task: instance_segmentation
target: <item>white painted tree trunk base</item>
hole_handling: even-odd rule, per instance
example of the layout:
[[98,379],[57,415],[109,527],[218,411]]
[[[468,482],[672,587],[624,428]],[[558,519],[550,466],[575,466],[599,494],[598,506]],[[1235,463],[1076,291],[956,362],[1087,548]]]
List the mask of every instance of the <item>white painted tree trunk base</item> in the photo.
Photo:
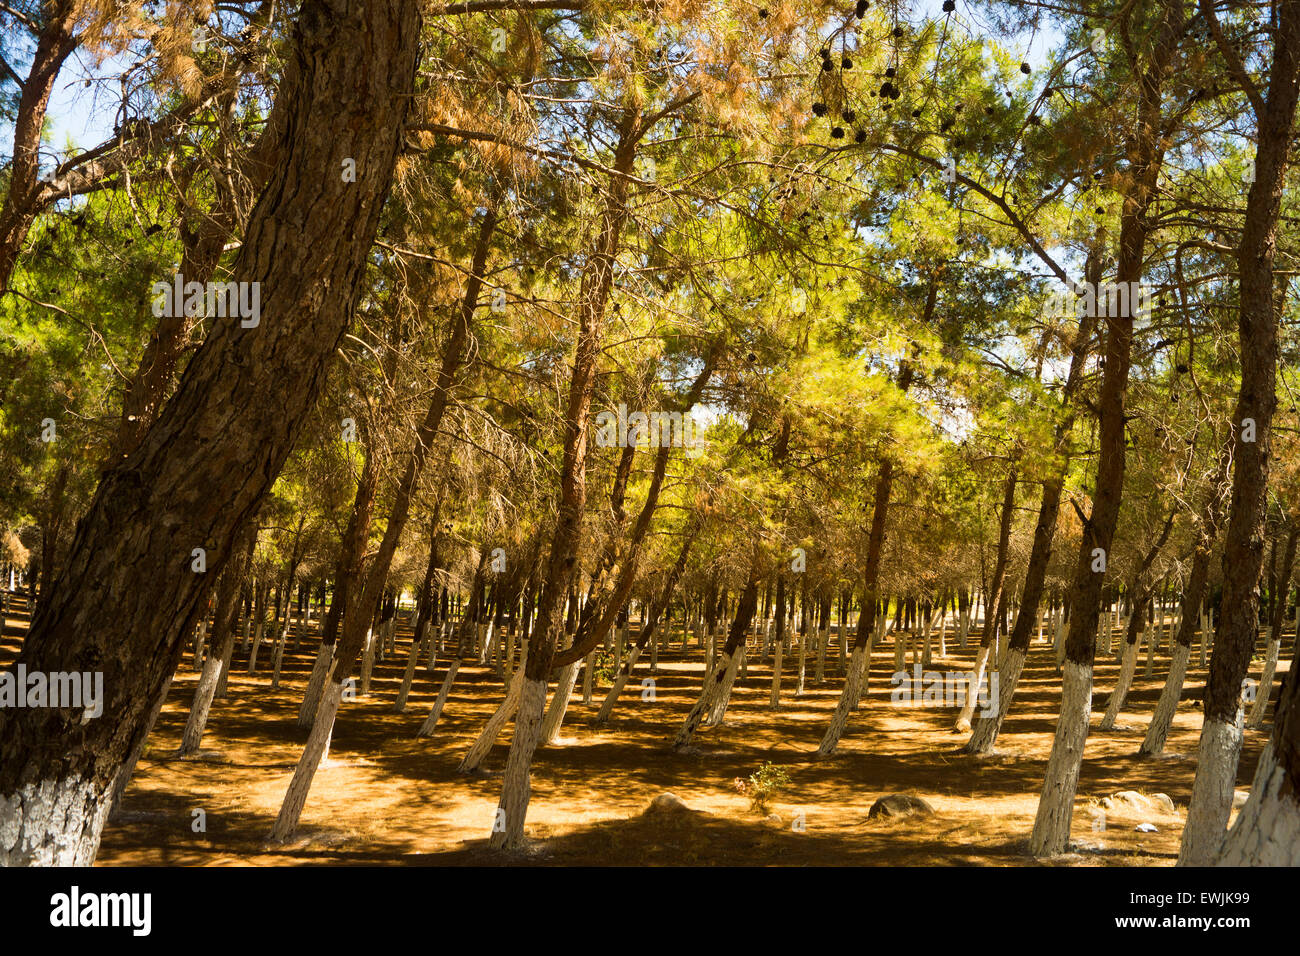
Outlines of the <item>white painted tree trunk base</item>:
[[774,649],[773,673],[769,705],[771,709],[776,710],[780,708],[781,683],[782,677],[784,636],[781,640],[775,642]]
[[1286,783],[1285,771],[1274,753],[1273,741],[1269,741],[1261,755],[1248,799],[1227,835],[1215,864],[1219,866],[1300,866],[1300,795]]
[[490,751],[506,723],[514,714],[519,704],[519,697],[524,678],[524,669],[517,670],[502,703],[494,713],[457,768],[457,773],[468,773],[477,769]]
[[234,644],[232,640],[228,645],[227,650],[222,659],[218,678],[213,699],[224,700],[228,699],[228,682],[231,662],[234,650]]
[[1112,730],[1118,717],[1124,705],[1134,674],[1140,645],[1136,641],[1126,646],[1120,673],[1115,687],[1110,696],[1107,709],[1099,727],[1103,730]]
[[452,660],[450,666],[430,714],[421,726],[417,734],[418,737],[427,737],[432,735],[448,697],[461,663],[458,658]]
[[246,673],[251,675],[256,672],[257,659],[262,642],[262,627],[259,626],[252,642],[252,648],[250,654]]
[[595,719],[595,724],[600,725],[607,724],[611,718],[613,710],[625,686],[632,674],[636,663],[642,651],[641,647],[635,646],[629,655],[628,660],[616,676],[614,683],[607,694]]
[[723,723],[738,673],[742,672],[747,655],[746,649],[742,644],[729,663],[721,683],[716,685],[708,705],[708,715],[705,719],[704,726],[715,727]]
[[969,689],[958,717],[954,724],[953,731],[959,733],[967,733],[971,731],[973,715],[978,698],[978,690],[983,682],[992,650],[991,646],[980,646],[973,670],[975,678]]
[[732,670],[740,653],[739,649],[729,660],[721,656],[712,670],[706,673],[699,695],[674,739],[673,750],[681,750],[687,747],[693,742],[695,734],[711,709],[716,698],[720,684],[726,677],[727,672]]
[[827,757],[834,753],[847,725],[849,715],[858,702],[870,658],[869,647],[856,647],[852,652],[845,684],[830,723],[818,748],[817,757]]
[[556,689],[545,714],[541,730],[540,746],[552,746],[557,741],[570,701],[578,675],[578,663],[574,662],[563,667],[557,681]]
[[209,654],[203,665],[183,734],[181,746],[177,752],[177,756],[187,756],[196,753],[199,749],[215,694],[221,670],[221,660],[214,654]]
[[1092,689],[1092,666],[1067,660],[1064,665],[1061,712],[1058,720],[1029,846],[1032,856],[1041,857],[1064,853],[1069,847],[1071,822],[1080,769],[1089,729]]
[[518,715],[503,780],[502,793],[496,817],[501,819],[504,828],[498,829],[495,824],[489,842],[492,847],[505,850],[521,849],[525,844],[525,820],[531,793],[531,763],[538,743],[546,700],[546,682],[526,678],[519,693]]
[[593,664],[594,662],[594,650],[583,659],[583,677],[582,684],[583,706],[591,706],[594,686]]
[[364,696],[369,694],[377,648],[378,638],[372,629],[368,628],[363,649],[360,685],[360,694]]
[[316,772],[324,762],[342,697],[342,685],[331,680],[322,691],[318,710],[305,746],[283,801],[279,814],[271,832],[270,841],[274,843],[283,843],[290,839],[296,830]]
[[1203,724],[1198,751],[1197,766],[1177,866],[1208,866],[1215,862],[1223,846],[1230,814],[1238,762],[1243,736],[1242,715],[1239,709],[1235,725],[1208,717]]
[[1247,725],[1251,729],[1259,729],[1263,724],[1271,692],[1271,688],[1278,660],[1280,648],[1280,639],[1270,638],[1267,651],[1262,674],[1257,689],[1257,696],[1251,709]]
[[112,801],[112,785],[97,785],[87,779],[73,777],[59,780],[48,779],[23,785],[11,794],[0,794],[0,866],[66,866],[89,867],[94,861]]
[[1004,720],[1013,700],[1026,658],[1026,652],[1018,648],[1008,647],[998,674],[998,699],[996,712],[988,715],[981,714],[974,722],[972,735],[962,752],[972,755],[981,755],[991,752],[999,735]]
[[321,644],[319,648],[298,714],[297,725],[303,728],[311,728],[319,703],[320,693],[333,658],[334,645]]
[[799,646],[798,659],[798,669],[797,685],[795,695],[797,699],[801,697],[805,694],[807,654],[807,634],[800,634],[798,637]]
[[1178,644],[1174,649],[1169,672],[1143,741],[1138,752],[1141,756],[1154,756],[1163,753],[1181,696],[1191,652],[1191,647]]
[[281,668],[291,620],[287,611],[284,627],[275,645],[275,650],[273,660],[273,672],[271,686],[272,690],[278,690],[280,683]]
[[394,705],[394,711],[399,714],[404,712],[407,700],[413,683],[413,679],[421,648],[421,641],[417,636],[412,642],[398,695]]

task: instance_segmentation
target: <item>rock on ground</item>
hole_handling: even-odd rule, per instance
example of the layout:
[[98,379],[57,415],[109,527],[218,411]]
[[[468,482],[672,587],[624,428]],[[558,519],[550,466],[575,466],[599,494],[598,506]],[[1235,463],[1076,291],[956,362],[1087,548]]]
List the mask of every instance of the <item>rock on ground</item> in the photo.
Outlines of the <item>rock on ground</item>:
[[664,792],[653,798],[645,810],[645,814],[675,815],[693,812],[681,798],[670,792]]
[[902,817],[917,814],[930,814],[934,812],[933,807],[920,797],[908,794],[891,794],[880,798],[873,804],[867,818],[872,819],[879,817]]
[[1131,790],[1118,792],[1101,800],[1101,805],[1105,810],[1117,813],[1147,814],[1152,813],[1160,813],[1171,814],[1176,812],[1175,806],[1171,798],[1165,793],[1144,794]]

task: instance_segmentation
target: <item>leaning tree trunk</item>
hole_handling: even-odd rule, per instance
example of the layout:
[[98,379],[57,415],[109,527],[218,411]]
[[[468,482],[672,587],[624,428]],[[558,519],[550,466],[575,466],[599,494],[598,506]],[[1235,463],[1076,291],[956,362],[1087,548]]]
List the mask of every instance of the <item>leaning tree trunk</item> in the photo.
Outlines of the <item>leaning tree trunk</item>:
[[[833,754],[846,727],[849,715],[857,707],[870,665],[870,646],[879,600],[878,585],[888,509],[893,479],[893,460],[886,456],[880,463],[874,494],[872,519],[869,534],[860,612],[848,671],[839,701],[817,751],[818,758]],[[899,373],[898,389],[905,395],[914,375],[911,365],[904,363]],[[937,288],[932,281],[925,310],[927,320],[933,313]],[[841,620],[841,652],[847,640],[847,633]]]
[[711,716],[721,695],[729,692],[729,685],[734,681],[746,634],[751,623],[757,606],[758,576],[755,569],[741,594],[724,648],[712,672],[706,675],[700,694],[674,740],[673,749],[680,750],[690,745],[698,729],[706,716]]
[[1271,738],[1260,757],[1248,799],[1224,841],[1215,863],[1224,866],[1300,866],[1300,670],[1294,660],[1281,690]]
[[957,732],[969,732],[977,698],[976,689],[982,685],[991,656],[993,644],[1007,599],[1005,586],[1005,579],[1017,477],[1016,469],[1012,467],[1006,480],[1001,513],[997,553],[987,606],[994,610],[992,614],[986,614],[974,671],[974,679],[953,729]]
[[[1107,709],[1100,724],[1100,730],[1112,730],[1125,702],[1135,673],[1146,616],[1142,611],[1135,610],[1130,617],[1121,668],[1116,684],[1108,701]],[[1145,591],[1142,596],[1146,598]]]
[[349,595],[359,585],[364,549],[368,539],[379,474],[374,455],[366,453],[348,524],[340,543],[339,557],[336,566],[334,595],[325,619],[320,646],[299,712],[297,722],[299,727],[310,727],[314,721],[322,688],[335,654],[338,636]]
[[1204,596],[1209,568],[1209,548],[1202,543],[1194,554],[1192,568],[1182,602],[1182,615],[1172,652],[1170,670],[1138,753],[1144,757],[1162,753],[1180,700],[1191,651],[1191,643],[1197,627],[1199,608]]
[[1107,709],[1100,726],[1104,730],[1113,729],[1116,720],[1123,707],[1134,676],[1141,643],[1140,638],[1147,623],[1149,605],[1152,600],[1153,585],[1140,585],[1139,581],[1145,576],[1166,543],[1173,526],[1176,512],[1171,510],[1156,542],[1146,553],[1133,577],[1128,593],[1132,602],[1132,608],[1128,623],[1120,675],[1110,698]]
[[519,709],[504,776],[497,817],[503,819],[503,828],[494,828],[489,841],[496,849],[516,849],[524,844],[524,827],[531,790],[530,767],[540,736],[547,682],[553,666],[558,639],[563,629],[563,595],[567,594],[574,576],[585,501],[589,419],[606,310],[614,276],[614,266],[628,212],[626,203],[637,142],[647,129],[641,125],[639,108],[627,109],[620,126],[599,234],[583,272],[579,293],[579,329],[564,425],[564,442],[556,523],[538,608],[536,631],[528,644],[525,662],[517,678],[522,678]]
[[[1062,389],[1061,402],[1068,409],[1054,432],[1054,448],[1060,460],[1043,484],[1040,506],[1021,596],[1021,604],[998,669],[999,679],[997,708],[990,714],[981,714],[975,721],[971,738],[963,749],[965,754],[986,754],[992,750],[1013,700],[1029,649],[1032,628],[1039,615],[1047,570],[1051,559],[1055,532],[1060,510],[1069,451],[1069,438],[1077,414],[1071,403],[1083,377],[1083,372],[1096,322],[1095,315],[1086,315],[1080,318],[1071,349],[1071,365]],[[1095,244],[1090,250],[1084,267],[1085,279],[1096,289],[1102,278],[1102,260],[1099,247]]]
[[[450,399],[450,391],[462,365],[474,312],[483,283],[490,240],[496,224],[496,209],[489,207],[481,224],[463,298],[444,348],[443,358],[427,412],[416,431],[414,445],[395,490],[388,522],[354,606],[350,597],[343,616],[344,630],[327,681],[328,697],[322,697],[322,709],[330,698],[341,699],[341,685],[351,676],[363,647],[370,653],[379,637],[368,629],[383,596],[391,564],[407,520],[418,483]],[[295,830],[320,759],[311,742],[319,738],[328,742],[338,707],[328,712],[329,726],[318,736],[315,724],[307,747],[302,755],[271,834],[272,842],[285,842]],[[367,671],[362,683],[369,683]]]
[[427,737],[432,735],[447,700],[461,663],[459,659],[453,658],[451,662],[430,714],[421,726],[417,734],[420,737]]
[[[184,635],[194,626],[209,577],[229,563],[239,531],[269,492],[324,385],[327,369],[350,321],[404,132],[405,115],[413,96],[420,27],[418,6],[396,0],[307,0],[301,8],[273,112],[280,157],[251,215],[232,272],[234,282],[256,282],[261,291],[260,323],[217,322],[191,359],[175,393],[134,453],[105,472],[78,529],[54,594],[35,620],[18,660],[31,671],[102,671],[107,695],[103,717],[81,725],[80,715],[54,709],[0,710],[0,864],[88,864],[95,858],[114,777],[147,730],[147,718],[179,660]],[[338,172],[347,158],[366,174],[346,183]],[[198,547],[206,551],[206,574],[192,571]]]
[[[621,452],[610,494],[610,508],[613,518],[606,543],[596,570],[591,579],[586,600],[579,615],[579,623],[573,637],[573,644],[581,643],[599,617],[598,608],[603,607],[597,593],[617,560],[619,539],[626,518],[625,495],[636,450],[635,443],[628,443]],[[577,678],[579,661],[573,660],[563,665],[560,670],[556,687],[542,725],[540,746],[552,746],[557,740]],[[658,493],[662,480],[661,474],[659,480],[653,483],[647,507],[653,508],[657,503]],[[615,658],[621,661],[621,641],[625,631],[619,630],[620,645]],[[660,455],[666,457],[667,448],[661,448]],[[589,698],[589,693],[585,688],[584,699]]]
[[[440,519],[441,499],[434,510],[434,516],[431,522],[431,535],[430,554],[420,592],[410,651],[402,682],[394,708],[395,713],[404,712],[413,681],[420,652],[426,641],[432,646],[433,637],[430,627],[433,579],[439,563],[438,544],[438,527]],[[430,658],[434,654],[431,647]]]
[[[563,720],[577,672],[576,667],[602,641],[620,615],[623,623],[619,630],[616,660],[621,668],[627,632],[627,608],[632,586],[635,582],[644,542],[658,504],[670,452],[669,444],[662,444],[657,450],[646,498],[625,544],[617,535],[625,520],[624,495],[633,460],[628,448],[621,454],[611,498],[611,507],[614,517],[612,535],[600,561],[597,580],[593,580],[588,600],[572,645],[554,658],[553,665],[561,668],[557,691],[543,725],[543,744],[554,744]],[[714,349],[709,352],[700,371],[681,400],[681,411],[684,415],[699,401],[713,373],[719,351]],[[590,698],[591,671],[589,662],[584,679],[584,701]],[[657,663],[657,639],[652,631],[652,671]],[[685,536],[691,542],[701,525],[697,520]],[[667,613],[666,603],[660,613]],[[609,574],[616,567],[618,574]]]
[[1292,573],[1294,566],[1300,529],[1299,525],[1290,531],[1285,548],[1278,588],[1279,594],[1275,596],[1269,631],[1269,640],[1264,665],[1255,700],[1246,725],[1249,729],[1257,729],[1262,726],[1268,703],[1279,654]]
[[1143,741],[1138,750],[1139,756],[1154,756],[1163,752],[1181,696],[1191,652],[1191,645],[1199,623],[1202,630],[1202,649],[1205,641],[1202,608],[1209,577],[1211,551],[1221,523],[1224,485],[1231,464],[1232,440],[1221,443],[1216,471],[1202,507],[1200,527],[1191,570],[1181,604],[1179,627],[1172,651],[1170,669]]
[[610,689],[595,719],[597,726],[608,723],[615,705],[635,666],[637,660],[649,641],[653,639],[660,620],[667,609],[685,568],[690,551],[702,526],[702,521],[697,517],[688,527],[674,564],[670,570],[656,599],[644,615],[636,643],[626,661],[622,663]]
[[[1231,510],[1224,543],[1222,604],[1206,691],[1197,767],[1179,858],[1179,865],[1204,865],[1218,858],[1230,813],[1242,738],[1240,712],[1241,689],[1256,642],[1259,598],[1256,588],[1262,566],[1273,416],[1276,408],[1279,301],[1274,288],[1276,232],[1296,110],[1300,75],[1300,4],[1281,4],[1266,98],[1251,86],[1257,131],[1256,178],[1249,191],[1238,254],[1240,387],[1233,423],[1237,429]],[[1210,0],[1203,0],[1202,7],[1220,48],[1233,63],[1236,55],[1219,30]]]
[[224,664],[232,653],[235,637],[234,626],[240,609],[239,600],[243,576],[256,540],[256,530],[251,523],[245,533],[248,540],[224,571],[218,588],[216,614],[211,636],[212,650],[205,662],[197,685],[178,756],[185,756],[198,752]]
[[[1098,399],[1099,449],[1092,512],[1084,526],[1071,597],[1072,615],[1064,652],[1062,703],[1029,847],[1035,857],[1065,852],[1068,846],[1075,794],[1089,727],[1096,628],[1106,563],[1110,553],[1120,506],[1126,465],[1125,401],[1131,363],[1134,302],[1120,299],[1119,315],[1106,317],[1105,365]],[[1167,125],[1161,113],[1161,91],[1183,31],[1183,12],[1176,0],[1171,0],[1164,8],[1151,55],[1140,80],[1137,126],[1133,134],[1129,168],[1131,176],[1122,212],[1116,278],[1121,287],[1138,281],[1142,274],[1145,244],[1151,225],[1145,214],[1154,200],[1163,154],[1159,131]]]

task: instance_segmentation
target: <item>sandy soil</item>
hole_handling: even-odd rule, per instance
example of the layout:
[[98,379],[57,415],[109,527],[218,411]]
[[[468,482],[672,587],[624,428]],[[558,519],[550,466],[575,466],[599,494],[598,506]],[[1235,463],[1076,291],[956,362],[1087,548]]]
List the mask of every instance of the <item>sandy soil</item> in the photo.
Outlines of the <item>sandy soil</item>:
[[[1059,703],[1059,685],[1048,644],[1035,644],[996,753],[983,759],[958,754],[966,737],[950,731],[957,709],[908,707],[890,701],[893,650],[889,643],[874,656],[869,700],[852,719],[835,757],[812,759],[841,685],[833,647],[825,681],[794,698],[796,661],[787,654],[781,709],[769,710],[771,666],[754,661],[738,684],[724,725],[700,733],[694,753],[674,755],[667,745],[699,691],[702,651],[660,653],[655,701],[643,700],[638,680],[649,675],[648,652],[605,730],[588,726],[604,694],[584,708],[578,689],[557,745],[538,752],[527,828],[534,845],[529,854],[504,860],[486,850],[510,734],[504,734],[479,775],[458,776],[454,768],[501,696],[501,682],[489,669],[465,661],[433,738],[415,738],[446,671],[445,657],[431,675],[420,662],[405,714],[393,712],[410,634],[399,631],[398,653],[377,664],[370,695],[343,704],[327,765],[317,774],[296,841],[272,848],[265,841],[306,736],[295,721],[315,646],[285,656],[280,690],[270,691],[270,649],[263,647],[258,673],[250,678],[237,647],[228,700],[215,703],[200,755],[175,759],[198,673],[188,659],[182,664],[126,797],[122,814],[104,832],[98,865],[359,864],[394,863],[464,865],[532,862],[553,864],[1022,865]],[[1097,728],[1119,665],[1111,658],[1098,660],[1093,722],[1073,821],[1079,851],[1051,862],[1057,865],[1174,865],[1194,772],[1204,671],[1193,667],[1164,759],[1134,756],[1164,680],[1168,660],[1159,659],[1153,678],[1138,676],[1116,728],[1106,733]],[[1170,795],[1177,813],[1108,814],[1104,831],[1094,833],[1091,806],[1121,789]],[[734,786],[769,760],[785,769],[791,781],[762,814]],[[874,800],[896,791],[920,795],[934,807],[934,815],[867,820]],[[1248,733],[1237,786],[1248,787],[1270,724]],[[11,617],[0,647],[0,666],[13,660],[25,621]],[[688,811],[646,813],[650,800],[668,790],[683,799]],[[975,651],[952,648],[930,670],[969,668]],[[198,810],[204,811],[207,832],[195,832]],[[1157,833],[1135,832],[1139,822],[1153,823]]]

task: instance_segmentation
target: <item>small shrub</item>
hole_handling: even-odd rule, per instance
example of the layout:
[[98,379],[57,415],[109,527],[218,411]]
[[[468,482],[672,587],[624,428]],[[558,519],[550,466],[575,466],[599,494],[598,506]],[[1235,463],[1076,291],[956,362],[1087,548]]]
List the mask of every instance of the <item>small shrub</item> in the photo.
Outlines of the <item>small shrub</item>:
[[768,802],[780,791],[789,787],[790,779],[786,770],[767,761],[761,768],[747,778],[736,778],[733,783],[736,790],[750,799],[752,811],[767,813]]

